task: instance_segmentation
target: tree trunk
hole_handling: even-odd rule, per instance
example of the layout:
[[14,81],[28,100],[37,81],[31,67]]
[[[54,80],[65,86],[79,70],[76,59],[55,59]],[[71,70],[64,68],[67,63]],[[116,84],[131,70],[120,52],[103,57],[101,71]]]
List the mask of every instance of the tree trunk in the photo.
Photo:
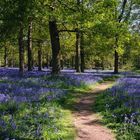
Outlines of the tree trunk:
[[49,56],[47,52],[46,59],[46,66],[48,70],[49,67]]
[[118,73],[118,69],[119,63],[118,65],[119,60],[119,56],[117,51],[115,49],[114,60],[114,73],[117,74]]
[[[12,67],[16,66],[15,65],[15,60],[13,56],[12,58]],[[12,54],[14,57],[14,50],[12,50]]]
[[19,72],[21,76],[24,74],[24,45],[23,41],[24,43],[23,38],[23,24],[24,23],[20,22],[20,26],[19,29],[20,27],[19,32],[19,36],[18,40],[19,48]]
[[[114,61],[114,73],[117,74],[119,70],[118,66],[119,68],[119,55],[116,49],[118,48],[118,42],[119,38],[118,34],[116,34],[115,39],[115,48]],[[123,18],[123,16],[125,12],[125,8],[128,1],[127,0],[123,0],[122,7],[121,8],[121,12],[118,18],[118,23],[122,23],[121,22]]]
[[28,71],[32,71],[33,65],[32,51],[32,20],[33,19],[29,18],[29,22],[28,33],[28,43],[27,41],[28,47],[27,45],[28,51]]
[[75,66],[76,72],[80,72],[80,33],[77,29],[76,36],[76,51],[75,62]]
[[80,49],[81,61],[81,72],[84,72],[85,66],[85,56],[84,47],[83,40],[84,42],[83,38],[84,40],[83,35],[83,33],[81,33],[80,45]]
[[101,60],[103,61],[101,61],[102,69],[103,70],[105,70],[104,60],[103,56]]
[[[76,72],[81,72],[80,63],[80,33],[78,27],[76,30],[76,51],[75,62],[75,66]],[[77,6],[80,6],[80,0],[77,0]]]
[[114,57],[114,73],[117,74],[119,70],[119,67],[118,69],[119,65],[119,55],[117,51],[118,46],[118,42],[119,38],[117,34],[116,36],[115,39],[115,43],[114,50],[115,48]]
[[61,70],[65,69],[64,68],[64,60],[62,59],[60,60]]
[[56,22],[54,19],[53,21],[49,21],[49,28],[51,40],[52,52],[52,74],[59,74],[60,72],[60,44],[59,35]]
[[39,42],[38,51],[38,71],[42,71],[42,48]]
[[74,56],[72,56],[71,61],[71,67],[74,68]]
[[7,50],[8,52],[7,47],[6,45],[4,48],[4,67],[7,67],[8,65],[8,55]]

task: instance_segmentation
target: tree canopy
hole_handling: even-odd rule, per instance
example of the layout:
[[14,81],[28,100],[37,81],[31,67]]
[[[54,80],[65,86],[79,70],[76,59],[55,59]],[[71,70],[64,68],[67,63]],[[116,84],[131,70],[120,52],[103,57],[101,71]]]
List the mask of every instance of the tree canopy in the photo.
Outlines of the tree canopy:
[[[139,67],[139,52],[140,44],[139,40],[140,26],[140,4],[139,0],[64,0],[16,0],[0,0],[0,35],[1,57],[0,61],[2,66],[10,66],[19,67],[22,74],[23,74],[27,65],[28,70],[32,70],[34,66],[40,66],[39,70],[42,70],[42,66],[52,67],[52,73],[59,74],[61,67],[68,67],[75,68],[77,72],[84,72],[84,69],[91,68],[101,67],[104,69],[114,69],[114,73],[118,73],[118,69]],[[11,55],[11,51],[15,53],[15,56]]]

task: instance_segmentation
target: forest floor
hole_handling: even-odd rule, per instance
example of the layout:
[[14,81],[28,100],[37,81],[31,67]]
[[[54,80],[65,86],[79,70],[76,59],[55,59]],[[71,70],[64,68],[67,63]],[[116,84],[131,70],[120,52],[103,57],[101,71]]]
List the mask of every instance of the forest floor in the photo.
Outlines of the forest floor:
[[102,93],[102,92],[110,87],[112,83],[110,82],[106,82],[98,85],[93,89],[90,92],[79,94],[77,98],[77,102],[74,106],[76,111],[75,110],[73,114],[74,120],[74,125],[76,129],[77,135],[76,140],[115,140],[115,136],[111,130],[110,130],[102,124],[101,120],[102,118],[95,112],[93,112],[94,105],[97,95]]

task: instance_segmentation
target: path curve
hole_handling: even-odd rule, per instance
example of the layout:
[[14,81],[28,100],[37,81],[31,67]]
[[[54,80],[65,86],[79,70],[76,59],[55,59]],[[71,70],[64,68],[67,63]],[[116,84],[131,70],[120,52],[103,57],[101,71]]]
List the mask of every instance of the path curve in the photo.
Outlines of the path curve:
[[84,95],[80,95],[82,96],[78,102],[75,105],[76,110],[73,115],[74,117],[74,125],[76,129],[77,133],[77,135],[76,140],[115,140],[115,137],[113,133],[107,128],[101,124],[101,118],[94,112],[93,111],[91,107],[95,101],[96,95],[110,87],[110,83],[106,82],[108,83],[102,83],[95,88],[94,90],[89,93],[85,93]]

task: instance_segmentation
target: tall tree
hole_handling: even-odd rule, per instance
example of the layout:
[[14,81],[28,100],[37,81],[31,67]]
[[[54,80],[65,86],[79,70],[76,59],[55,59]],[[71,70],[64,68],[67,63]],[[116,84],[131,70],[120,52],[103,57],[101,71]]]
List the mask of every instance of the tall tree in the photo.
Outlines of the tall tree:
[[60,45],[59,34],[58,32],[56,20],[51,20],[53,21],[49,21],[49,28],[51,40],[52,52],[52,74],[59,74],[60,70]]
[[28,39],[27,43],[28,53],[28,71],[32,71],[33,66],[33,62],[32,49],[32,17],[29,17],[29,21],[28,34]]
[[81,72],[84,72],[85,66],[85,57],[84,44],[84,38],[83,33],[81,33],[80,44],[80,48],[81,62]]
[[[81,36],[80,35],[80,30],[78,26],[78,25],[77,23],[76,34],[76,50],[75,63],[76,72],[81,72],[81,66],[80,68],[81,62],[81,56],[80,51],[81,53],[80,48],[80,42],[81,44],[80,39]],[[81,7],[80,6],[81,1],[79,0],[77,0],[77,7]],[[78,10],[78,12],[79,12],[79,11]]]
[[19,47],[19,71],[22,76],[24,73],[24,47],[23,34],[23,22],[22,21],[20,22],[19,31],[18,41]]
[[81,72],[80,65],[80,33],[79,29],[76,29],[76,49],[75,62],[75,66],[76,72]]
[[[115,50],[114,57],[114,73],[117,74],[118,73],[119,65],[119,54],[117,50],[118,46],[118,42],[119,36],[120,35],[116,34],[115,39],[115,45],[114,43],[115,47],[114,45]],[[125,13],[125,9],[127,2],[127,0],[123,0],[121,8],[120,16],[119,14],[118,18],[118,22],[121,23],[121,21],[122,21],[124,17],[123,17]]]
[[41,71],[42,71],[42,48],[41,43],[42,42],[38,41],[38,70]]
[[8,65],[8,48],[6,44],[4,47],[4,67],[7,67]]

